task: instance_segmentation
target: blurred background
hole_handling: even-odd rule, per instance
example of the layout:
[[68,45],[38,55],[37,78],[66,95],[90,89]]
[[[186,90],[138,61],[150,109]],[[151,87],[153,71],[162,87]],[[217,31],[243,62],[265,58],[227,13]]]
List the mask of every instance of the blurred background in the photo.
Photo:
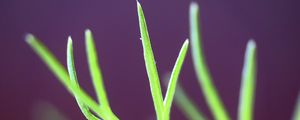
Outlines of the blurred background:
[[[155,120],[155,115],[143,58],[142,45],[140,40],[136,4],[136,0],[0,0],[0,52],[1,56],[0,63],[0,118],[4,120],[30,120],[47,119],[39,117],[40,113],[48,115],[45,109],[53,112],[50,116],[61,115],[70,120],[80,120],[84,119],[74,99],[23,40],[26,33],[33,33],[48,46],[64,65],[66,65],[66,52],[67,36],[72,35],[74,44],[75,62],[80,83],[91,96],[95,96],[93,91],[88,69],[84,45],[84,30],[89,27],[94,34],[101,66],[110,103],[113,110],[121,120]],[[252,37],[257,42],[258,52],[258,74],[255,104],[255,120],[286,120],[290,119],[294,110],[297,95],[300,90],[300,46],[300,14],[299,1],[295,0],[226,0],[197,0],[200,6],[201,27],[202,31],[204,48],[208,65],[221,97],[232,118],[236,120],[240,85],[240,81],[244,55],[247,41]],[[143,7],[158,68],[161,77],[172,69],[182,44],[189,35],[188,20],[188,11],[191,0],[142,0],[141,3]],[[191,97],[197,102],[197,106],[212,120],[212,116],[204,99],[196,78],[189,51],[180,78],[180,82]],[[171,120],[182,120],[186,119],[177,107],[173,107]],[[60,113],[54,112],[56,108]]]

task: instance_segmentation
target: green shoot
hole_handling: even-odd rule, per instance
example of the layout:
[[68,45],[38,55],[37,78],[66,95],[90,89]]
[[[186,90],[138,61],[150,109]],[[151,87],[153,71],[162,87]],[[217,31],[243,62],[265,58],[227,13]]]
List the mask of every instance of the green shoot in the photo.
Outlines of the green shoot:
[[253,107],[255,95],[254,92],[255,92],[255,88],[256,70],[256,45],[254,41],[252,40],[250,40],[247,45],[245,56],[244,66],[242,74],[242,80],[241,84],[240,97],[238,113],[238,119],[241,120],[252,120],[253,118]]
[[296,106],[294,113],[293,118],[292,120],[300,120],[300,92],[298,95]]
[[229,120],[230,118],[226,110],[225,109],[223,104],[213,83],[212,79],[205,61],[204,55],[201,42],[201,36],[198,23],[199,19],[199,8],[197,4],[195,3],[191,3],[190,8],[190,33],[192,56],[195,69],[199,84],[205,96],[206,102],[208,103],[209,107],[212,112],[214,119],[219,120]]
[[[174,96],[176,88],[176,83],[177,85],[178,78],[182,65],[184,61],[184,59],[188,49],[188,42],[189,44],[188,40],[186,40],[183,45],[179,53],[179,55],[177,59],[173,69],[171,75],[169,82],[169,83],[166,94],[164,101],[164,104],[166,108],[166,110],[169,110],[171,109],[171,107]],[[170,111],[166,111],[168,112]]]
[[[67,53],[67,64],[71,82],[74,86],[79,87],[78,81],[77,78],[76,71],[74,63],[73,50],[72,45],[72,41],[71,37],[68,38]],[[86,106],[81,102],[80,97],[76,95],[76,92],[75,94],[75,98],[78,104],[78,105],[80,108],[85,117],[89,120],[98,120],[98,118],[93,115],[89,110],[87,106]]]
[[145,18],[143,13],[141,5],[137,1],[138,14],[140,23],[139,21],[142,43],[143,44],[144,58],[146,66],[148,76],[150,84],[151,92],[153,99],[155,109],[157,117],[158,120],[161,120],[163,117],[164,108],[163,103],[163,98],[161,90],[160,82],[157,70],[156,65],[153,54],[151,46],[150,39],[148,34],[147,29]]
[[92,78],[94,87],[97,95],[98,101],[99,103],[101,100],[101,108],[113,117],[115,117],[110,107],[106,93],[101,72],[101,70],[98,64],[98,59],[95,45],[94,44],[94,40],[92,34],[90,30],[86,30],[85,32],[86,50],[89,66],[90,71]]
[[[101,119],[108,120],[119,120],[117,116],[111,110],[106,92],[100,67],[98,63],[98,59],[93,37],[90,30],[85,31],[86,52],[90,73],[97,98],[97,102],[84,91],[80,86],[78,82],[74,61],[72,40],[70,36],[68,39],[67,50],[67,69],[62,65],[46,46],[31,34],[28,34],[25,39],[27,43],[46,65],[67,90],[75,98],[80,109],[84,116],[89,120],[97,120]],[[178,82],[179,75],[188,50],[189,41],[185,40],[180,50],[171,74],[166,83],[167,88],[166,95],[163,97],[159,77],[148,32],[145,18],[142,7],[137,0],[137,7],[140,31],[141,39],[143,48],[143,52],[146,69],[150,85],[150,88],[156,114],[157,120],[169,120],[173,99],[186,117],[191,120],[206,120],[207,118],[196,108],[196,104],[190,99]],[[205,60],[199,25],[199,8],[197,4],[193,2],[190,6],[189,16],[190,30],[190,37],[192,45],[191,49],[193,62],[199,85],[201,88],[208,106],[215,120],[231,120],[219,96]],[[256,45],[254,41],[250,40],[247,45],[244,61],[244,65],[242,73],[242,79],[240,91],[238,114],[238,120],[253,120],[253,111],[255,99],[256,77],[256,61]],[[299,93],[293,117],[292,120],[300,120],[300,95]]]
[[144,53],[144,57],[147,73],[149,80],[151,92],[155,109],[157,117],[158,120],[169,120],[170,118],[170,111],[172,103],[178,77],[185,57],[188,47],[188,40],[185,41],[181,49],[173,69],[171,78],[166,95],[165,99],[163,100],[160,83],[159,77],[153,53],[149,36],[145,19],[143,11],[141,6],[139,2],[137,0],[137,7],[139,22],[141,37],[143,48]]
[[70,81],[69,78],[68,72],[66,70],[63,66],[49,50],[47,47],[31,34],[27,34],[25,40],[26,38],[26,41],[34,51],[43,61],[47,66],[54,74],[58,79],[67,89],[71,94],[73,94]]

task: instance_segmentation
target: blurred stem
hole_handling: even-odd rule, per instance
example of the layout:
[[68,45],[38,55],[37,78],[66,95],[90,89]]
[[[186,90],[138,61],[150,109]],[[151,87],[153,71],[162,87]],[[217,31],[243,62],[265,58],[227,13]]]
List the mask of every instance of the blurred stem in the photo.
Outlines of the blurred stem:
[[247,45],[245,56],[243,72],[242,73],[242,78],[240,94],[239,108],[238,115],[238,119],[241,120],[252,120],[253,118],[253,110],[255,95],[254,93],[255,91],[256,70],[256,45],[254,41],[252,40],[250,40]]
[[223,104],[214,85],[208,69],[206,64],[202,47],[200,30],[199,29],[199,21],[198,17],[199,13],[199,8],[197,4],[193,2],[192,2],[190,6],[190,34],[192,55],[194,66],[198,79],[199,85],[200,85],[205,97],[207,103],[208,103],[209,107],[212,112],[213,116],[216,120],[229,120],[230,118],[226,110],[225,109]]

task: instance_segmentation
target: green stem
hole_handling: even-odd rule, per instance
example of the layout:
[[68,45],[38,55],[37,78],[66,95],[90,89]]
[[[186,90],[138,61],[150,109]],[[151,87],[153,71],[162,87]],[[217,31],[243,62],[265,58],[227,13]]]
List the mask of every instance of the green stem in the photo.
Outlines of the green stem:
[[214,119],[219,120],[229,120],[230,118],[224,107],[223,103],[222,102],[214,85],[207,66],[204,57],[204,55],[201,42],[201,36],[198,23],[199,21],[198,17],[199,13],[199,8],[197,4],[193,2],[190,6],[190,34],[192,55],[194,66],[198,80],[199,85],[200,85],[205,97],[207,103],[208,103],[209,107],[212,112]]
[[148,33],[147,27],[143,11],[141,6],[139,2],[137,1],[138,14],[140,30],[142,43],[143,45],[144,57],[147,73],[149,80],[151,92],[155,109],[157,117],[158,120],[164,120],[164,110],[163,99],[161,89],[160,82],[158,74],[154,57],[153,52],[151,46],[150,39]]
[[240,94],[240,98],[238,112],[238,119],[241,120],[252,120],[253,118],[253,107],[255,95],[255,89],[256,71],[256,45],[254,41],[252,40],[250,40],[247,45],[245,56],[243,72],[242,73],[242,78]]
[[85,32],[86,50],[88,60],[89,68],[92,78],[93,85],[96,92],[97,97],[98,101],[100,104],[101,109],[103,109],[110,118],[110,120],[113,119],[118,119],[117,117],[112,111],[110,107],[103,80],[102,73],[100,67],[98,63],[98,59],[95,45],[92,33],[88,28]]

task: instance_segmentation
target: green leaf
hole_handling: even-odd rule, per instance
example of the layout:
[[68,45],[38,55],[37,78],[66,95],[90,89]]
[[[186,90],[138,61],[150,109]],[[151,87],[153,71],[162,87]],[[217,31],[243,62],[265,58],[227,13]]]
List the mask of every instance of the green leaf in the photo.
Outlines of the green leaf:
[[110,107],[109,102],[107,97],[102,75],[101,70],[98,63],[98,59],[95,45],[94,44],[94,40],[92,34],[92,33],[88,28],[85,32],[86,51],[87,57],[88,59],[89,69],[92,77],[92,81],[95,89],[98,100],[100,103],[101,108],[105,111],[108,116],[110,116],[110,119],[117,119],[117,118],[112,111]]
[[161,89],[160,82],[157,70],[153,53],[151,46],[150,39],[148,33],[147,27],[143,11],[141,6],[139,2],[137,0],[137,7],[139,22],[141,37],[143,48],[144,54],[144,58],[146,66],[147,74],[149,79],[151,92],[157,117],[158,120],[164,119],[163,118],[164,108],[163,103],[163,99]]
[[[72,41],[71,37],[68,38],[67,53],[67,63],[69,75],[70,76],[71,84],[77,88],[77,90],[79,86],[77,78],[76,71],[74,63],[73,50],[72,45]],[[93,115],[89,110],[88,107],[83,104],[81,98],[75,93],[77,92],[74,92],[75,98],[81,110],[85,117],[89,120],[98,120],[98,118]]]
[[79,87],[77,87],[73,86],[71,82],[67,71],[61,64],[57,59],[49,50],[47,47],[31,34],[27,34],[29,35],[26,35],[26,41],[35,52],[43,61],[52,72],[71,94],[75,97],[75,93],[80,99],[81,97],[82,102],[87,106],[93,111],[99,115],[97,116],[103,116],[102,114],[102,110],[100,109],[99,108],[97,103],[85,92]]
[[141,6],[139,2],[137,0],[137,5],[139,22],[141,37],[143,48],[144,53],[144,57],[147,73],[149,79],[151,92],[157,117],[158,120],[169,120],[170,118],[170,112],[174,95],[176,89],[176,85],[179,74],[186,55],[188,48],[188,40],[185,41],[181,49],[173,69],[172,74],[166,95],[165,100],[163,100],[163,98],[161,90],[160,82],[156,66],[156,64],[153,53],[149,36],[145,19],[143,11]]
[[183,45],[180,51],[177,59],[173,69],[171,75],[169,82],[169,83],[165,98],[164,100],[165,110],[167,113],[165,114],[169,114],[169,113],[171,109],[172,103],[176,88],[176,86],[178,79],[179,74],[182,67],[182,65],[184,61],[188,48],[189,41],[187,40],[186,40]]
[[50,51],[47,47],[31,34],[27,34],[25,40],[26,38],[26,41],[34,51],[43,61],[47,66],[54,74],[58,79],[67,89],[71,94],[72,92],[72,91],[68,74],[66,70],[63,66],[57,59]]
[[240,94],[239,109],[238,116],[239,120],[252,120],[253,118],[253,109],[255,94],[254,95],[255,91],[256,71],[256,45],[254,41],[252,40],[250,40],[247,45],[245,56],[244,66],[242,74],[242,78]]
[[292,120],[300,120],[300,94],[299,92],[296,105],[294,113],[293,118]]
[[190,33],[191,45],[192,55],[194,66],[198,80],[199,84],[200,85],[204,95],[207,103],[208,103],[209,107],[212,112],[214,119],[219,120],[229,120],[230,118],[228,114],[225,109],[223,104],[213,83],[212,79],[205,61],[204,55],[202,47],[200,30],[199,29],[199,8],[197,4],[193,2],[192,2],[190,6]]

